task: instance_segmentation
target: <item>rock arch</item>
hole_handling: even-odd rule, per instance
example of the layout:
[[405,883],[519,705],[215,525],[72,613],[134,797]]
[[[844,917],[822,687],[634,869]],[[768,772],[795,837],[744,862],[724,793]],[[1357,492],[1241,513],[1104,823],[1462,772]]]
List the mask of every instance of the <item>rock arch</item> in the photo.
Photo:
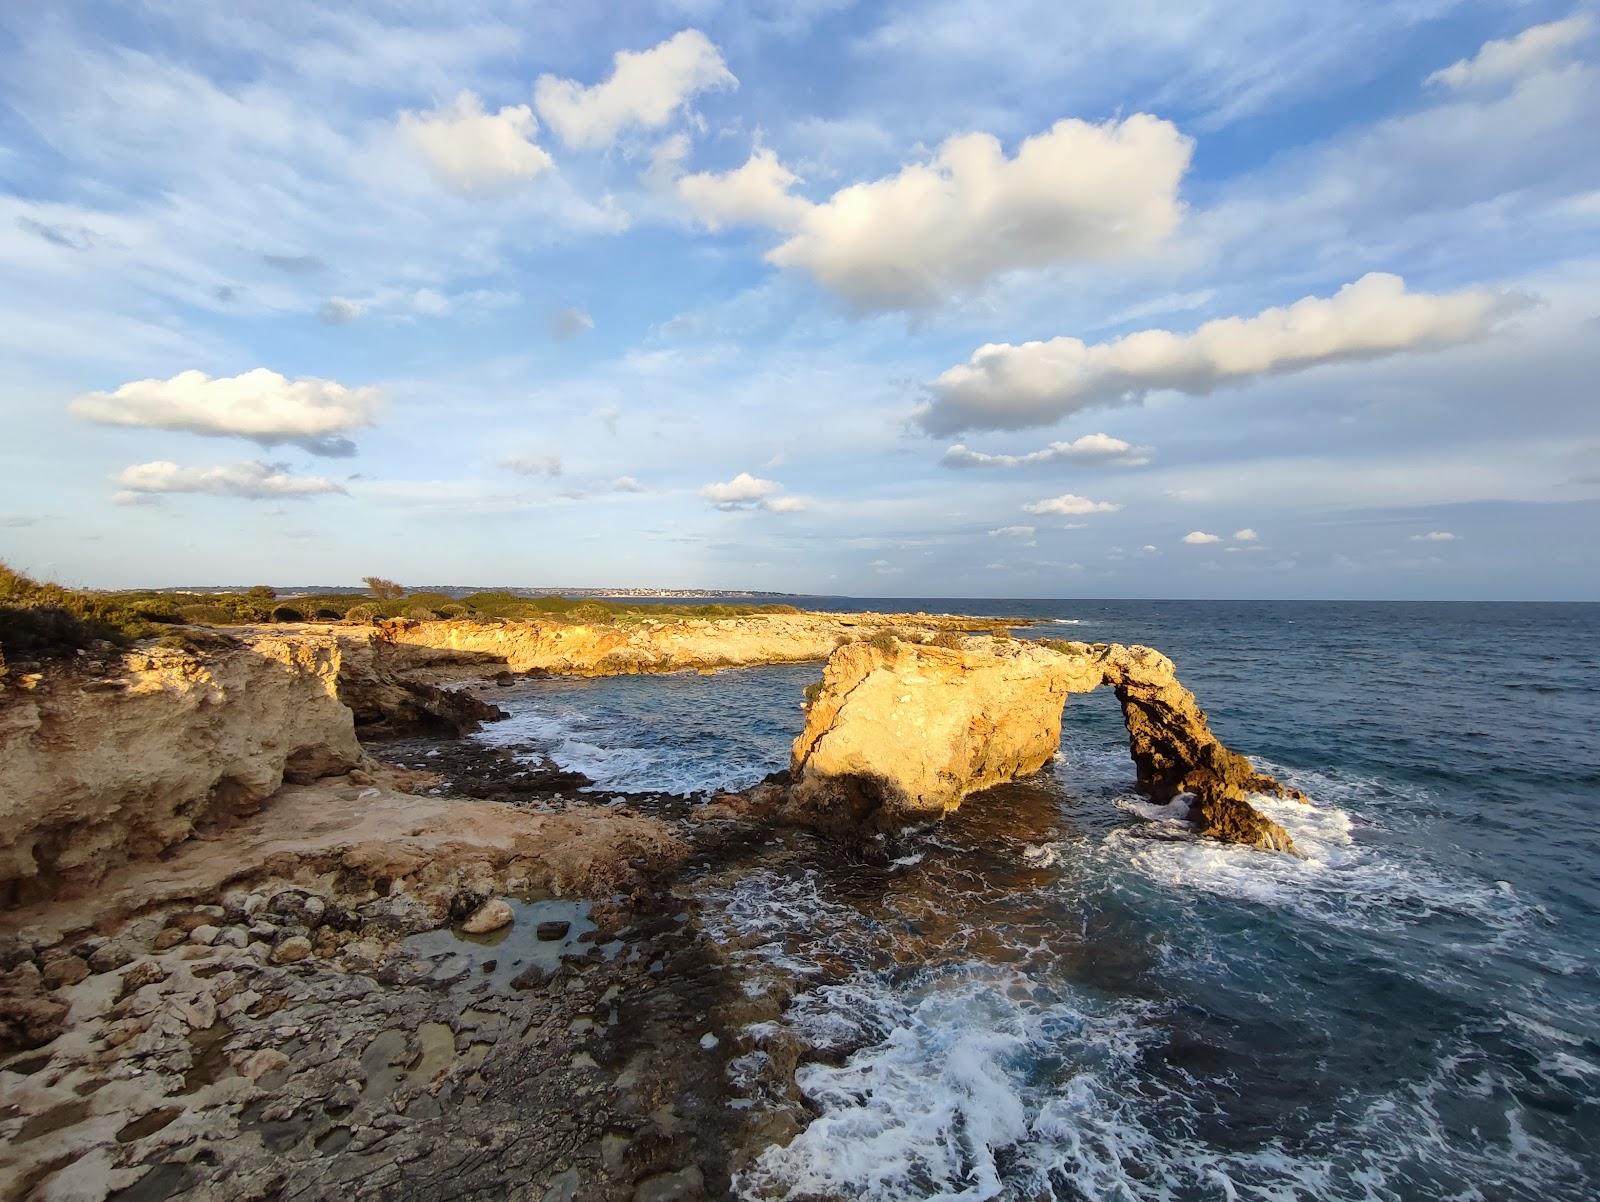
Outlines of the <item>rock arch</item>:
[[1193,694],[1179,682],[1171,659],[1149,647],[970,637],[947,646],[894,642],[852,643],[839,647],[827,661],[820,690],[809,701],[805,728],[793,746],[788,807],[793,817],[816,824],[885,827],[942,817],[974,792],[1039,771],[1059,749],[1064,705],[1070,695],[1109,685],[1122,707],[1139,791],[1160,803],[1191,795],[1189,818],[1199,834],[1276,851],[1296,851],[1289,831],[1257,810],[1248,797],[1264,793],[1304,799],[1216,740]]

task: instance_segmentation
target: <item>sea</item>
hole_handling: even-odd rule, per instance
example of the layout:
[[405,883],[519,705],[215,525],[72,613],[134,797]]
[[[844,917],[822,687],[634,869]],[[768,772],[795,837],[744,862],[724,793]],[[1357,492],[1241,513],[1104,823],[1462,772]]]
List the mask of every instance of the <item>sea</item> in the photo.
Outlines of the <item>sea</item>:
[[[1311,797],[1310,805],[1262,799],[1261,807],[1290,830],[1305,859],[1203,841],[1138,798],[1116,701],[1105,691],[1069,700],[1060,755],[1040,774],[972,797],[944,823],[901,835],[877,863],[792,855],[691,881],[704,921],[733,948],[752,992],[786,976],[793,999],[729,1073],[759,1078],[760,1047],[781,1033],[807,1048],[795,1078],[807,1104],[803,1128],[741,1169],[734,1186],[745,1199],[981,1200],[1367,1202],[1591,1202],[1600,1197],[1600,604],[1109,601],[804,598],[812,608],[965,613],[1037,620],[1017,635],[1150,644],[1171,655],[1222,740]],[[669,676],[528,682],[502,702],[512,714],[477,737],[540,751],[594,779],[593,793],[738,789],[785,765],[816,664]]]

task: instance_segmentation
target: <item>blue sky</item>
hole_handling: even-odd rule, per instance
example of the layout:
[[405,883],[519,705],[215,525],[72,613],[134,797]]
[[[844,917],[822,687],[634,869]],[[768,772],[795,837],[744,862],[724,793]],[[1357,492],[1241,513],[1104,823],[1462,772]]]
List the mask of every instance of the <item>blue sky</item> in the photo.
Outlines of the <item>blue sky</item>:
[[1419,597],[1595,599],[1600,591],[1600,22],[1592,5],[1406,0],[1394,3],[773,3],[225,5],[171,2],[6,7],[0,24],[0,558],[82,585],[350,582],[372,572],[416,583],[726,587],[892,596]]

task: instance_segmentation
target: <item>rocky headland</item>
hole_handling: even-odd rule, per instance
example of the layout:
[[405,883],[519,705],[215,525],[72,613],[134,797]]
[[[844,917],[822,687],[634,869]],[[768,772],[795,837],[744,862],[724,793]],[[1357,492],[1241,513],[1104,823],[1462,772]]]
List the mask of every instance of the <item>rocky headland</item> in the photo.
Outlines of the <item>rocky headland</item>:
[[[782,1011],[783,992],[750,993],[673,881],[690,868],[727,864],[785,827],[869,839],[882,830],[934,820],[991,787],[1037,771],[1058,751],[1065,698],[1103,685],[1114,689],[1127,722],[1137,787],[1157,802],[1185,799],[1198,834],[1287,851],[1290,836],[1249,804],[1251,794],[1288,792],[1217,741],[1169,660],[1148,648],[1031,641],[989,634],[993,621],[923,615],[774,614],[622,623],[425,621],[190,629],[183,636],[0,672],[0,1198],[632,1198],[644,1202],[719,1196],[752,1149],[794,1134],[806,1111],[793,1083],[796,1049],[764,1048],[760,1107],[734,1089],[727,1069],[754,1056],[751,1029]],[[496,770],[468,744],[427,772],[389,762],[393,738],[449,739],[496,717],[495,690],[523,675],[675,672],[800,661],[826,662],[788,768],[754,790],[696,806],[582,793],[572,773]]]

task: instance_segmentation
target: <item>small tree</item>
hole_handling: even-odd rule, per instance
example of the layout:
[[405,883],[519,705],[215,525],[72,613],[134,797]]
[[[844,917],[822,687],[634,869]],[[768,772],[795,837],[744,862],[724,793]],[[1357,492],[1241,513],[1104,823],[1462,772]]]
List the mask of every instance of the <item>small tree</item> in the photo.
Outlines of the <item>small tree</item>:
[[245,594],[248,599],[259,602],[268,602],[276,599],[277,595],[275,589],[269,586],[257,585],[249,588]]
[[397,582],[376,576],[363,577],[366,587],[380,600],[393,600],[402,597],[405,593],[404,587]]

